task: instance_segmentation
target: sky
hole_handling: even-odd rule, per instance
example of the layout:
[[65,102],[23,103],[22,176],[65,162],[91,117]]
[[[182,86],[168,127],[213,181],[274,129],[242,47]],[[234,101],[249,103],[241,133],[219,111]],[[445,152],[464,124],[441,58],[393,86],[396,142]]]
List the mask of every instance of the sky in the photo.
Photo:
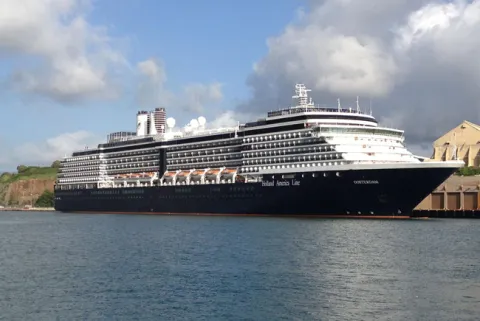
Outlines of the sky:
[[14,170],[18,164],[44,165],[86,146],[92,147],[105,140],[108,133],[122,130],[135,131],[136,111],[165,107],[168,116],[176,118],[177,126],[182,127],[198,116],[205,116],[210,127],[225,126],[261,117],[266,111],[290,105],[295,83],[306,83],[316,103],[335,106],[339,97],[343,106],[354,105],[358,95],[363,109],[371,109],[382,125],[404,129],[408,148],[418,154],[430,157],[432,141],[465,119],[480,124],[480,0],[367,0],[244,0],[240,1],[196,0],[0,0],[0,102],[2,125],[0,132],[0,170]]

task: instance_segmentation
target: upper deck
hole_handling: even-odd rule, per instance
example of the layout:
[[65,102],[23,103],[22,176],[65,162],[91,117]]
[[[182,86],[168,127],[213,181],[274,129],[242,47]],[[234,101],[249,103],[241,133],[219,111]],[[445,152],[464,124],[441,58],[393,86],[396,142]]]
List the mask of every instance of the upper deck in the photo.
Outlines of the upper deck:
[[362,111],[351,108],[339,108],[317,107],[308,107],[298,106],[296,107],[291,107],[283,109],[271,111],[267,113],[267,119],[270,118],[281,116],[294,115],[302,113],[326,113],[330,114],[331,113],[339,115],[346,114],[346,115],[355,114],[361,116],[370,118],[374,118],[372,115],[366,114]]
[[152,135],[136,134],[132,132],[122,132],[109,135],[106,143],[100,143],[96,148],[73,152],[72,156],[84,156],[117,150],[119,148],[131,149],[135,146],[142,147],[159,146],[168,147],[173,144],[186,144],[198,141],[222,139],[253,134],[257,132],[273,130],[271,127],[286,126],[303,122],[311,122],[335,125],[358,125],[370,127],[377,127],[377,120],[370,114],[361,111],[357,100],[357,108],[342,108],[339,100],[337,108],[315,106],[312,99],[308,95],[309,90],[302,84],[296,84],[295,89],[295,95],[291,97],[297,100],[297,105],[268,112],[265,118],[232,127],[212,129],[205,126],[205,119],[200,117],[179,130],[174,130],[175,119],[166,119],[167,130],[162,133],[157,133]]

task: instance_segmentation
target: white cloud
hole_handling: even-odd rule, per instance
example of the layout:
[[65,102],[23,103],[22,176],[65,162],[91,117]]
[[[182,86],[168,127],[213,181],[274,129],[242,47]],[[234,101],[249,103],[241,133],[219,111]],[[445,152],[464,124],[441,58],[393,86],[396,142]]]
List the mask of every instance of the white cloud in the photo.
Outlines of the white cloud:
[[268,52],[255,66],[247,82],[253,92],[253,97],[238,107],[240,111],[263,111],[290,104],[294,83],[303,82],[313,89],[312,93],[317,103],[335,104],[336,97],[352,99],[359,94],[364,102],[373,97],[374,115],[379,119],[387,120],[391,125],[405,129],[407,140],[424,146],[465,118],[475,122],[480,121],[480,65],[477,60],[480,55],[480,0],[442,2],[431,0],[371,0],[367,2],[358,0],[312,0],[310,8],[301,12],[291,24],[278,36],[270,38],[267,42]]
[[161,87],[166,80],[166,74],[165,74],[163,65],[156,60],[152,58],[138,63],[138,68],[140,73],[153,81],[156,81]]
[[186,110],[194,112],[200,113],[204,111],[206,105],[219,102],[223,99],[222,88],[222,83],[215,82],[211,84],[203,84],[197,83],[188,85],[184,88],[182,96],[185,101],[180,103],[182,107]]
[[382,96],[391,90],[393,77],[398,70],[392,57],[383,52],[381,43],[375,39],[367,36],[357,37],[342,35],[332,29],[326,29],[313,25],[307,26],[289,26],[282,36],[268,40],[269,54],[254,67],[256,74],[262,76],[266,75],[291,79],[298,79],[308,83],[313,89],[324,90],[334,93],[351,95],[360,94],[369,94],[377,96]]
[[36,64],[19,70],[15,70],[10,79],[11,84],[15,89],[39,94],[61,102],[91,98],[111,98],[117,95],[115,84],[112,80],[112,76],[128,64],[121,53],[112,47],[113,40],[107,35],[105,28],[91,25],[85,18],[85,13],[90,4],[90,0],[1,0],[0,5],[0,52],[10,54],[12,58],[24,57],[35,58]]
[[137,103],[141,106],[148,108],[163,106],[168,106],[174,101],[174,95],[164,87],[167,80],[167,77],[163,63],[157,59],[151,58],[137,64],[137,69],[140,76],[136,96]]
[[137,102],[142,106],[148,107],[157,106],[177,107],[184,111],[199,113],[204,112],[207,107],[213,104],[220,102],[223,98],[222,87],[221,83],[215,82],[208,84],[195,83],[185,86],[179,94],[176,94],[166,88],[167,77],[163,63],[157,59],[151,58],[137,64],[137,68],[141,78],[137,92]]
[[212,129],[223,128],[232,127],[237,126],[242,117],[235,112],[233,111],[227,111],[219,115],[214,119],[212,121],[208,121],[207,123],[207,127]]
[[32,142],[21,144],[13,148],[9,148],[4,145],[5,152],[0,160],[0,168],[4,169],[13,170],[20,164],[29,165],[50,165],[53,161],[61,159],[66,155],[70,155],[73,151],[84,150],[85,147],[92,148],[96,147],[98,143],[103,142],[105,139],[87,131],[77,131],[75,132],[61,134],[55,137],[49,138],[44,141]]

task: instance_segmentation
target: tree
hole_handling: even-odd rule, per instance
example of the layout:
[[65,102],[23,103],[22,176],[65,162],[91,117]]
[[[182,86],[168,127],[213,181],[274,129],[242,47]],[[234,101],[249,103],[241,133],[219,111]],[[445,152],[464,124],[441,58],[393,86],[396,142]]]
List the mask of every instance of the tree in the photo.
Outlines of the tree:
[[476,167],[462,167],[457,170],[456,174],[462,176],[471,176],[480,175],[480,168]]
[[12,176],[12,174],[7,172],[5,172],[0,175],[0,183],[7,182]]
[[19,165],[18,167],[17,165],[17,169],[18,173],[22,173],[26,171],[28,168],[27,166],[23,165]]
[[54,207],[54,193],[48,190],[45,190],[39,197],[36,201],[35,203],[35,207]]
[[59,160],[55,160],[52,164],[51,167],[54,168],[59,168],[60,166],[60,162]]

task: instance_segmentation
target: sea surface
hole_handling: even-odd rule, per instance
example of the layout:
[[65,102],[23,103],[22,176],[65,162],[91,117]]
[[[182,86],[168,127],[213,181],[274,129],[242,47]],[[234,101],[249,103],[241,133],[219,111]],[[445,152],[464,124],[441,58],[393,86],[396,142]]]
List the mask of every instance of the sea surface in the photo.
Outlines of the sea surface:
[[449,320],[480,320],[480,220],[348,220],[245,217],[209,217],[42,213],[26,212],[0,212],[0,320],[263,320]]

